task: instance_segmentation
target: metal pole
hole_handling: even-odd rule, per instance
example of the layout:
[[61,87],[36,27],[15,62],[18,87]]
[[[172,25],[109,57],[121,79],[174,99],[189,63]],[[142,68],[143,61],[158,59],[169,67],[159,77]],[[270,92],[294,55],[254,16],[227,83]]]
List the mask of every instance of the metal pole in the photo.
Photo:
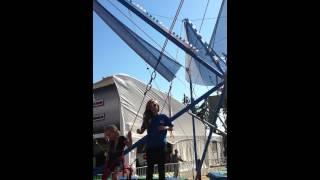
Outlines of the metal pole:
[[[206,142],[204,151],[203,152],[202,157],[200,161],[199,167],[201,168],[202,165],[205,157],[206,151],[207,153],[208,146],[210,142],[213,131],[213,128],[210,128],[210,131],[207,142]],[[216,109],[214,113],[215,113],[214,120],[217,118],[218,114],[219,111],[223,103],[224,97],[225,91],[226,93],[226,89],[224,86],[222,94],[221,93],[220,98]],[[196,177],[202,172],[198,171],[197,170],[197,175]]]
[[[196,171],[198,171],[198,165],[197,161],[198,163],[197,149],[196,136],[195,123],[194,116],[192,116],[192,120],[193,132],[193,137],[194,151],[194,155],[196,167]],[[190,86],[190,91],[191,103],[193,103],[194,102],[193,95],[192,82],[190,69],[186,69],[188,73]],[[195,114],[195,110],[194,105],[191,109],[192,113]]]

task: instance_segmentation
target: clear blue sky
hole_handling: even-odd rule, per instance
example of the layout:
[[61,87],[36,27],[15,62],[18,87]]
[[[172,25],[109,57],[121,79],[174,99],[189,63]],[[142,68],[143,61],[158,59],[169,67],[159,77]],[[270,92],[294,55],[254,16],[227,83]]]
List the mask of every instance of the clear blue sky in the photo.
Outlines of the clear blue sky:
[[[105,77],[121,73],[127,74],[146,83],[150,80],[150,73],[154,70],[123,41],[93,12],[93,82],[96,82]],[[114,7],[110,3],[110,1],[123,12],[128,16],[141,28],[149,34],[156,42],[162,46],[165,40],[163,36],[135,15],[128,12],[128,10],[115,0],[100,0],[98,1],[122,22],[150,43],[159,49],[161,49],[146,36],[123,15]],[[165,25],[169,28],[179,4],[181,0],[137,0],[132,1],[140,5]],[[201,22],[208,0],[185,0],[174,28],[174,32],[181,34],[182,37],[185,37],[182,27],[182,19],[189,18],[199,31]],[[216,20],[221,2],[221,0],[210,0],[207,11],[200,33],[205,41],[209,42]],[[172,96],[179,101],[182,101],[183,94],[190,95],[189,88],[189,84],[185,79],[185,72],[183,67],[177,72],[177,78],[173,80]],[[167,52],[174,57],[177,57],[177,60],[180,64],[185,65],[185,54],[182,50],[177,48],[173,43],[169,42],[166,48]],[[158,73],[152,86],[166,93],[169,88],[169,83]],[[196,85],[194,90],[197,98],[207,91],[210,87]]]

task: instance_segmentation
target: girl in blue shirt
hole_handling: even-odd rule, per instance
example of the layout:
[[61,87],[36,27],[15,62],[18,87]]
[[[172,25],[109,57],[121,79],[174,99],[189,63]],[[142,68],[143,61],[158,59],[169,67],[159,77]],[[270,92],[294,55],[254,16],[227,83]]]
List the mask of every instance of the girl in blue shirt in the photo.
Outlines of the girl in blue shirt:
[[173,125],[167,115],[159,114],[159,110],[160,110],[158,102],[152,99],[147,102],[145,111],[143,117],[143,123],[141,129],[137,129],[137,133],[142,134],[147,129],[147,139],[146,143],[147,155],[147,180],[151,180],[153,176],[154,164],[158,164],[159,180],[165,180],[165,169],[164,167],[166,156],[165,152],[166,150],[167,139],[166,141],[167,130],[172,131],[173,129]]

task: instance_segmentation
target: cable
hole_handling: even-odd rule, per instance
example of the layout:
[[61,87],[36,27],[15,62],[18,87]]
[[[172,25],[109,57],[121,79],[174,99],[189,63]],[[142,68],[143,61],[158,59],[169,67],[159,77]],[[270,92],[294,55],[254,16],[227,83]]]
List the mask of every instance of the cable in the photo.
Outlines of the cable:
[[[154,43],[159,47],[163,47],[159,44],[141,28],[128,16],[117,7],[109,0],[108,0],[111,5],[115,8],[124,16],[136,27],[145,35]],[[171,54],[166,51],[165,51],[167,55],[171,58],[175,60]]]
[[203,23],[207,10],[210,0],[207,0],[207,2],[205,10],[201,23],[199,30],[199,34],[200,33],[202,25],[203,25]]
[[[166,37],[166,39],[159,56],[156,66],[155,65],[154,70],[151,75],[151,78],[146,88],[143,99],[140,105],[137,113],[132,125],[130,129],[131,132],[135,123],[139,112],[143,103],[147,93],[152,87],[152,82],[156,77],[156,70],[159,64],[164,52],[168,41],[168,37]],[[173,21],[170,28],[169,32],[171,32],[175,24],[176,20],[178,16],[184,1],[185,0],[181,0],[178,8],[175,15],[175,19]]]
[[[174,18],[175,17],[169,17],[153,13],[147,12],[153,16],[157,16],[163,18],[170,19],[170,20]],[[197,18],[193,19],[190,19],[190,21],[202,21],[203,19],[203,18]],[[215,20],[219,17],[212,17],[208,18],[204,18],[204,19],[205,20]],[[177,20],[181,21],[184,19],[179,19]],[[225,17],[221,17],[219,18],[223,18]]]

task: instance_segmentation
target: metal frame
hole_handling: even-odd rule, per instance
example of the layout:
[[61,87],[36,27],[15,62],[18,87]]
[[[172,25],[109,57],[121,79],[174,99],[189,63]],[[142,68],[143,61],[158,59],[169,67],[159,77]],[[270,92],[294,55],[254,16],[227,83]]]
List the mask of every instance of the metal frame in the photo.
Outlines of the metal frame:
[[[205,145],[205,147],[200,161],[199,168],[197,171],[197,173],[196,177],[198,177],[198,175],[202,172],[200,171],[206,154],[208,147],[209,144],[211,139],[214,128],[210,127],[210,130],[207,141]],[[218,116],[218,113],[223,104],[224,99],[226,91],[225,85],[223,88],[223,91],[221,95],[220,94],[220,98],[217,106],[214,113],[214,118],[213,118],[215,121]]]
[[[215,69],[215,68],[208,64],[195,54],[188,45],[180,40],[174,36],[171,35],[164,27],[160,27],[157,23],[152,20],[147,16],[145,14],[143,11],[131,5],[133,4],[131,3],[126,0],[118,0],[120,3],[126,7],[135,14],[151,26],[156,30],[167,38],[191,56],[196,60],[207,68],[211,71],[215,73],[218,77],[223,78],[223,74],[218,70]],[[95,1],[97,0],[93,0]]]

